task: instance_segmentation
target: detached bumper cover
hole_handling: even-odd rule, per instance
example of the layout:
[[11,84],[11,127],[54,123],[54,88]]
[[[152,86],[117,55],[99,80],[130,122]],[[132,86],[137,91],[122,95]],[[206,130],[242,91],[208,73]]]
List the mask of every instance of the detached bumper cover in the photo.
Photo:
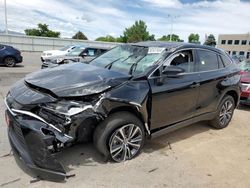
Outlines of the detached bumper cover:
[[46,143],[46,136],[42,135],[34,129],[29,129],[27,125],[20,124],[7,110],[6,115],[9,122],[8,135],[11,147],[12,147],[16,160],[24,164],[31,172],[35,176],[42,179],[53,181],[63,181],[66,177],[66,173],[63,167],[49,151],[48,151]]

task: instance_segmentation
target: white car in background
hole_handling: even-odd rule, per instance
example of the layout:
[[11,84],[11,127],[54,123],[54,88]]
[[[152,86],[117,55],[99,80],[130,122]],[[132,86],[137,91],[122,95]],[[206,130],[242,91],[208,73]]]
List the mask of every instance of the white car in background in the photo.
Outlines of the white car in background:
[[65,55],[70,52],[75,48],[78,46],[74,45],[69,45],[67,46],[66,46],[58,50],[51,50],[43,51],[41,55],[41,61],[43,62],[46,60],[44,59],[50,58],[54,58],[52,57],[58,56]]

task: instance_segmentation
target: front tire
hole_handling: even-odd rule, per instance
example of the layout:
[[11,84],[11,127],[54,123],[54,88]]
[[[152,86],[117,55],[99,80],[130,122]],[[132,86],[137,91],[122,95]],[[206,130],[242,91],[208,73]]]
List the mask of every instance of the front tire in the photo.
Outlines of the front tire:
[[232,118],[235,107],[235,102],[232,96],[226,95],[222,100],[219,106],[218,111],[215,117],[210,123],[210,125],[217,129],[221,129],[227,127],[230,122]]
[[106,157],[111,159],[116,162],[122,162],[126,160],[129,160],[137,156],[140,152],[144,144],[145,140],[145,134],[144,127],[141,121],[137,117],[132,114],[128,112],[119,112],[112,114],[102,122],[98,125],[94,133],[94,144],[97,149],[101,153]]

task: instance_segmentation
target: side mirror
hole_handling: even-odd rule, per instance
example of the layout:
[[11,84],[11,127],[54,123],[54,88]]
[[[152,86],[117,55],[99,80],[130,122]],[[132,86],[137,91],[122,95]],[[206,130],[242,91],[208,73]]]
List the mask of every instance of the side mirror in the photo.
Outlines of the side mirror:
[[185,71],[184,69],[177,66],[167,66],[167,68],[166,66],[162,72],[163,75],[168,75],[166,76],[171,78],[172,76],[172,78],[182,76],[179,74],[185,72]]

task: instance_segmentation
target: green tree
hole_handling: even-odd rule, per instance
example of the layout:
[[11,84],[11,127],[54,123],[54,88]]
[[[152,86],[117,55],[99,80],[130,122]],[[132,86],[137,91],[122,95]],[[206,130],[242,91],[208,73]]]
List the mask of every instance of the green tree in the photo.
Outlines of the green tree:
[[204,44],[205,45],[211,46],[215,46],[216,44],[216,40],[213,34],[210,34],[207,38]]
[[147,26],[145,22],[141,20],[137,21],[130,27],[128,28],[125,28],[125,32],[124,30],[123,35],[120,40],[124,42],[135,42],[151,40],[155,40],[154,35],[150,35],[150,34],[147,30]]
[[49,30],[48,26],[49,25],[40,23],[39,22],[38,27],[39,28],[27,29],[24,30],[26,35],[33,36],[37,36],[50,37],[54,37],[59,38],[60,36],[60,32],[56,32],[56,31]]
[[79,39],[84,40],[88,40],[88,38],[80,31],[79,31],[71,38],[74,39]]
[[201,44],[200,43],[199,38],[199,34],[191,33],[188,38],[188,42],[191,43]]
[[104,36],[96,38],[95,41],[99,41],[112,42],[116,42],[117,40],[117,39],[110,35],[106,35],[108,36]]
[[[171,41],[182,42],[184,41],[182,40],[181,40],[179,36],[175,34],[172,34]],[[168,36],[164,35],[160,38],[159,37],[158,41],[170,41],[170,34],[166,35]]]

